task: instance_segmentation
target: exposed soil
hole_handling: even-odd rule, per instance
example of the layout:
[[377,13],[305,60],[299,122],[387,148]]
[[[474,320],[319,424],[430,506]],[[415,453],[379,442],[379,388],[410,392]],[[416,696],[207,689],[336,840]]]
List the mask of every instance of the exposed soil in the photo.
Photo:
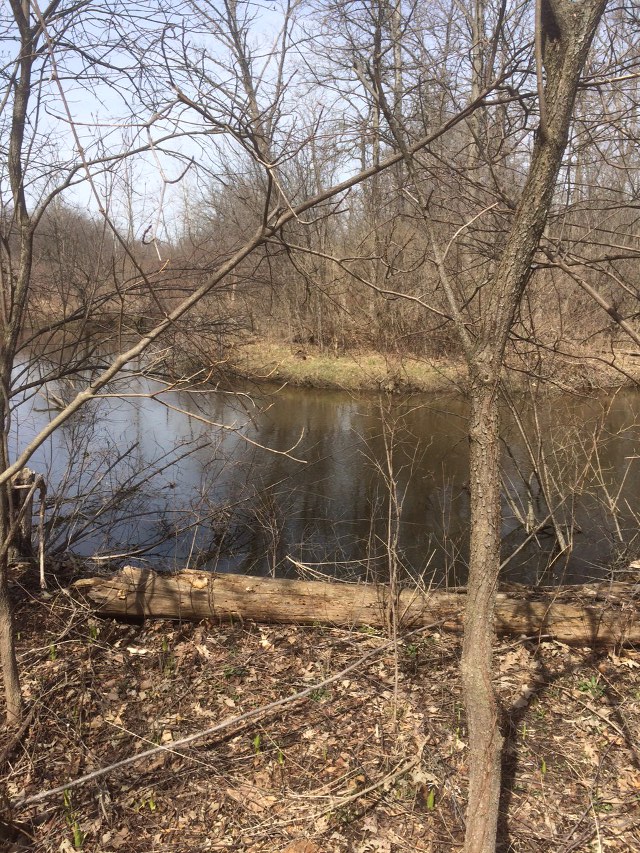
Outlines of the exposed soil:
[[[0,751],[4,797],[11,802],[30,797],[162,743],[167,749],[33,805],[23,805],[4,815],[19,827],[1,849],[44,851],[231,851],[275,853],[449,851],[459,848],[463,837],[467,748],[459,679],[460,637],[429,629],[401,638],[396,648],[373,630],[152,622],[139,626],[98,620],[62,591],[47,597],[16,587],[20,659],[27,710],[34,709],[24,732],[3,730]],[[640,850],[640,650],[571,649],[555,642],[536,644],[524,640],[496,646],[496,665],[507,733],[501,850],[560,853]],[[174,744],[185,735],[214,727],[225,720],[229,725],[181,750]],[[308,696],[262,712],[258,709],[309,688]],[[343,671],[369,653],[369,658],[350,671]],[[253,711],[251,718],[235,723],[233,719]]]

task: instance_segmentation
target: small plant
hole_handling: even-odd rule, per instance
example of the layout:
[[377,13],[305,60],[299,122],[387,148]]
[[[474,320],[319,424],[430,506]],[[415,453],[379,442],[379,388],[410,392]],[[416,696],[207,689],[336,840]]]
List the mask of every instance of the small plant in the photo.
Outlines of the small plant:
[[52,642],[49,647],[49,659],[50,661],[54,661],[56,660],[58,655],[56,645]]
[[259,732],[252,738],[252,743],[255,755],[260,754],[261,750],[261,736]]
[[405,646],[405,652],[408,657],[414,660],[418,657],[418,647],[415,643],[410,643]]
[[99,635],[99,630],[97,626],[93,624],[89,626],[89,645],[95,643]]
[[352,806],[348,805],[338,809],[334,814],[335,816],[336,823],[342,826],[347,826],[351,824],[355,817],[355,812]]
[[278,749],[277,756],[277,762],[280,766],[284,766],[285,761],[284,756],[284,752],[283,754],[282,750]]
[[74,848],[78,850],[82,849],[84,845],[85,836],[76,819],[74,819],[70,827],[72,832]]
[[426,800],[426,806],[427,810],[431,811],[435,809],[435,799],[436,791],[435,787],[431,787],[429,791]]
[[224,677],[228,680],[235,677],[242,678],[247,674],[247,668],[243,666],[226,665],[223,670]]
[[85,835],[79,824],[75,813],[72,807],[70,790],[66,789],[63,794],[63,804],[65,816],[65,820],[72,834],[74,850],[80,850],[84,847]]
[[310,695],[310,699],[313,701],[318,702],[327,697],[329,691],[325,688],[318,688],[320,689],[313,690]]
[[578,684],[578,690],[581,692],[590,694],[594,698],[601,698],[605,691],[605,689],[596,676],[591,676],[591,678],[584,680]]
[[462,726],[461,721],[463,708],[461,704],[457,703],[455,705],[456,722],[455,733],[456,738],[459,740],[461,739],[462,730]]
[[150,812],[155,812],[157,808],[157,804],[155,800],[154,794],[152,792],[142,798],[137,802],[132,803],[134,810],[139,813],[148,808]]
[[171,653],[171,648],[167,638],[163,636],[161,646],[160,665],[165,676],[169,676],[174,673],[176,666],[176,662],[174,654]]
[[541,762],[540,768],[540,772],[543,780],[546,776],[547,772],[547,767],[545,759],[543,758]]

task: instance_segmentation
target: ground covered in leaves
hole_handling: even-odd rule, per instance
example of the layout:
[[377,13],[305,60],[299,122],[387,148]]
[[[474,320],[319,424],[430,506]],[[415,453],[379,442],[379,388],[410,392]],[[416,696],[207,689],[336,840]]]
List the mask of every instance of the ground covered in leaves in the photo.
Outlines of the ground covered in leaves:
[[[21,731],[1,729],[0,755],[5,818],[12,824],[0,849],[67,852],[75,850],[137,853],[224,850],[273,853],[452,851],[462,846],[468,747],[458,672],[461,649],[459,637],[431,629],[402,635],[396,646],[374,630],[240,624],[150,622],[137,626],[99,620],[63,591],[47,597],[23,592],[17,605],[20,661],[28,718]],[[640,651],[632,649],[607,650],[571,649],[555,642],[507,641],[496,647],[496,667],[506,738],[500,849],[557,853],[640,850]],[[157,746],[162,750],[31,804],[31,798]],[[185,747],[179,742],[190,734],[214,729]]]

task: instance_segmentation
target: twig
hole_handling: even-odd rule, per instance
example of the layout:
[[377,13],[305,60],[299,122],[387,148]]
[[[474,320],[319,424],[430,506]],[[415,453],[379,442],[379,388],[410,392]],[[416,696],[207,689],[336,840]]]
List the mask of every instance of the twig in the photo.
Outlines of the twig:
[[[597,767],[595,776],[592,782],[589,795],[589,803],[583,811],[574,825],[564,836],[561,840],[564,846],[560,849],[560,853],[571,853],[584,843],[592,838],[594,834],[598,834],[598,839],[600,840],[597,818],[594,807],[593,793],[597,790],[604,759],[612,747],[610,745],[604,755],[600,757]],[[595,818],[595,828],[589,828],[571,843],[571,837],[586,818],[591,810]]]
[[395,780],[406,773],[420,762],[423,748],[426,743],[426,738],[420,744],[418,748],[417,755],[412,759],[403,763],[390,773],[363,789],[359,790],[352,794],[332,804],[321,812],[314,815],[314,820],[322,817],[339,808],[341,808],[353,801],[358,799]]
[[605,713],[574,694],[572,690],[559,686],[560,690],[573,698],[582,705],[583,708],[594,714],[600,719],[607,724],[626,741],[632,743],[637,750],[639,744],[632,738],[616,723],[608,717]]
[[37,701],[32,706],[17,732],[13,736],[0,753],[0,771],[4,766],[10,756],[13,750],[21,740],[24,734],[29,727],[33,719],[38,703]]
[[[216,725],[173,742],[170,746],[161,745],[121,760],[105,767],[98,769],[58,787],[46,790],[30,797],[23,797],[10,802],[11,809],[23,808],[62,794],[66,791],[107,775],[114,771],[162,752],[173,753],[179,748],[187,746],[197,741],[237,724],[252,720],[287,705],[300,700],[342,678],[348,673],[359,667],[366,661],[393,646],[392,640],[369,652],[339,672],[292,695],[275,701],[237,716],[229,718]],[[440,625],[442,621],[438,621],[413,631],[410,635],[416,634]]]
[[[419,744],[416,756],[408,761],[403,762],[388,774],[365,788],[361,789],[342,799],[334,801],[320,812],[314,812],[311,817],[315,821],[376,790],[394,781],[409,771],[420,762],[423,749],[427,741],[423,739]],[[272,833],[274,829],[279,829],[298,823],[299,817],[281,821],[269,828]],[[301,795],[302,799],[309,800],[309,796]]]

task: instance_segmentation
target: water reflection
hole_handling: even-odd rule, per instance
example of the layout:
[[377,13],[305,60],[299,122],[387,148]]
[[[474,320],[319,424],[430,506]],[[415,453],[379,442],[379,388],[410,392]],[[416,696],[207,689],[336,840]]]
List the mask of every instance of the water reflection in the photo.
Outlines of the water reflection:
[[[398,553],[407,572],[455,584],[465,582],[469,510],[467,474],[466,404],[462,399],[442,396],[385,401],[330,391],[283,389],[239,397],[218,392],[148,394],[161,388],[136,377],[115,382],[109,393],[66,424],[37,455],[31,466],[47,473],[51,487],[65,490],[48,512],[51,542],[86,555],[135,553],[152,564],[206,566],[224,571],[295,574],[297,570],[289,558],[324,572],[363,578],[384,577],[387,561],[389,492],[385,479],[391,469],[402,504]],[[534,412],[530,400],[517,400],[504,410],[504,573],[514,581],[576,581],[600,575],[637,537],[640,481],[637,475],[637,422],[640,411],[640,394],[626,391],[606,398],[554,397],[539,400]],[[52,415],[40,397],[22,400],[13,415],[12,452],[18,452]],[[557,542],[571,547],[562,554]],[[112,500],[119,490],[124,501]]]

